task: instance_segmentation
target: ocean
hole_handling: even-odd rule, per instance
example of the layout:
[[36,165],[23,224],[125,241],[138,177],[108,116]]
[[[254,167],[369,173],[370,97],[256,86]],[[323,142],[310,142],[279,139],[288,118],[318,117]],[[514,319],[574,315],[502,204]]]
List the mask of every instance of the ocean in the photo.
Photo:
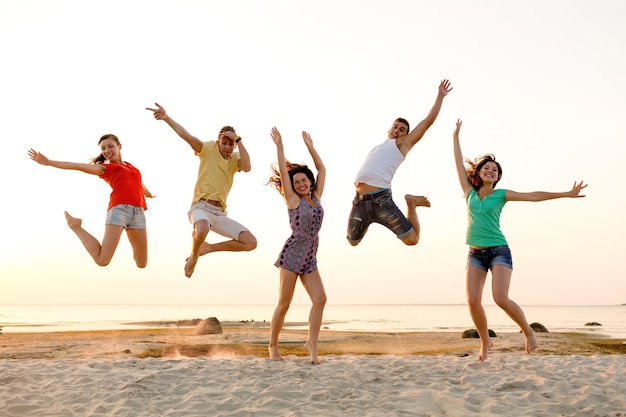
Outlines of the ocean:
[[[150,322],[164,322],[213,317],[223,322],[232,321],[251,321],[270,322],[275,305],[73,305],[0,305],[0,332],[39,332],[134,329],[148,327]],[[322,329],[340,331],[389,332],[460,332],[474,327],[466,305],[462,304],[376,304],[372,305],[326,305]],[[626,339],[626,305],[602,306],[542,306],[531,305],[522,307],[529,322],[540,322],[551,332],[580,332],[605,337]],[[486,305],[485,308],[489,322],[489,328],[497,332],[518,332],[520,328],[496,305]],[[286,317],[285,328],[307,329],[309,305],[292,305]],[[585,326],[591,322],[601,323],[601,326]]]

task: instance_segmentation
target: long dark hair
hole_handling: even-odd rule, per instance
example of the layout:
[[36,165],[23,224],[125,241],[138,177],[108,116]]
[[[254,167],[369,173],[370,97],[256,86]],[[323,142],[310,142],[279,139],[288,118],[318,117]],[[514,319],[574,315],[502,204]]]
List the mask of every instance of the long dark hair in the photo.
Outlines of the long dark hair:
[[[289,175],[292,188],[295,192],[294,181],[294,176],[298,173],[304,173],[308,178],[311,183],[310,189],[312,193],[316,186],[315,177],[313,173],[308,167],[307,165],[290,163],[289,161],[286,161],[287,170]],[[283,185],[281,180],[280,171],[277,164],[272,164],[271,168],[272,174],[269,179],[268,184],[274,186],[280,194],[284,195],[283,189]]]
[[466,172],[471,185],[478,192],[483,183],[479,175],[479,173],[482,168],[486,163],[491,162],[495,163],[498,169],[498,175],[497,180],[493,183],[494,188],[501,178],[502,176],[502,169],[500,164],[496,160],[494,154],[487,154],[477,158],[473,161],[466,159],[467,167]]
[[[118,144],[116,145],[120,145],[120,142],[117,136],[113,134],[105,134],[99,139],[98,144],[99,146],[102,141],[103,141],[107,139],[112,139]],[[91,159],[91,163],[94,164],[101,164],[103,163],[107,160],[101,152],[99,155]]]

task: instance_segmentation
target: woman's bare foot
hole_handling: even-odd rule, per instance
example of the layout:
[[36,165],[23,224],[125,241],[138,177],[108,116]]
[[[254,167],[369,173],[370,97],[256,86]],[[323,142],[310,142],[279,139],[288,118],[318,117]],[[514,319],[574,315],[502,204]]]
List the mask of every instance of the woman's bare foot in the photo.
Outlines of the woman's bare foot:
[[407,194],[406,193],[405,198],[407,205],[414,207],[420,206],[429,207],[430,207],[430,203],[427,197],[423,196],[418,196]]
[[304,347],[310,354],[310,360],[312,364],[318,365],[321,363],[321,359],[318,356],[317,351],[317,347],[308,341],[304,346]]
[[525,349],[526,353],[530,353],[535,350],[538,346],[538,342],[534,331],[531,330],[531,332],[529,335],[525,335]]
[[477,356],[477,360],[480,362],[484,362],[487,358],[489,349],[493,346],[493,344],[490,338],[485,342],[487,343],[482,343],[482,339],[481,342],[481,347],[479,352]]
[[82,220],[78,218],[72,217],[66,210],[64,213],[68,226],[72,229],[80,228],[82,225]]
[[281,355],[277,346],[271,346],[267,349],[269,350],[270,358],[275,361],[283,361],[284,359],[282,355]]
[[191,277],[194,271],[198,258],[199,257],[191,255],[187,258],[186,262],[184,270],[185,270],[185,275],[188,279],[189,278]]

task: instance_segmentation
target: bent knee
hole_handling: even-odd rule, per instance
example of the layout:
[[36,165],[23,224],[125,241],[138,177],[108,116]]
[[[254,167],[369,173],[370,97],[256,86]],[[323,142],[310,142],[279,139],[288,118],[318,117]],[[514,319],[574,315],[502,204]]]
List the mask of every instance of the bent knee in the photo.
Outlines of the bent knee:
[[313,300],[313,303],[318,306],[325,306],[325,305],[327,301],[327,296],[324,294],[317,297]]
[[285,316],[288,311],[290,307],[291,301],[290,297],[289,299],[279,299],[279,300],[275,309],[275,312],[281,315],[281,316]]
[[361,241],[362,240],[353,240],[347,239],[349,244],[354,247],[358,245]]
[[468,304],[470,308],[477,308],[482,306],[482,299],[480,294],[475,294],[477,295],[468,295],[466,298]]
[[494,296],[494,301],[498,307],[503,308],[509,305],[510,299],[506,296]]
[[239,238],[239,242],[243,244],[244,246],[244,250],[249,251],[254,250],[257,246],[257,240],[254,235],[253,235],[249,232],[248,231],[240,233]]
[[199,221],[194,224],[194,234],[199,237],[203,236],[206,237],[206,236],[209,232],[211,228],[211,227],[208,221],[202,220],[203,221]]

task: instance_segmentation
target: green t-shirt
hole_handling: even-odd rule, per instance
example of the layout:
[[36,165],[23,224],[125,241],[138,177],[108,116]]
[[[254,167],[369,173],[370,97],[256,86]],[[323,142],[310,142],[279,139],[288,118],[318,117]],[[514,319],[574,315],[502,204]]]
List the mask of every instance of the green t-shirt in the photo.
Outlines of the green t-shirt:
[[505,189],[497,189],[491,194],[481,200],[475,190],[471,188],[466,196],[466,200],[468,212],[468,226],[466,236],[466,244],[471,246],[488,247],[504,245],[508,245],[506,240],[500,229],[500,215],[505,203]]

